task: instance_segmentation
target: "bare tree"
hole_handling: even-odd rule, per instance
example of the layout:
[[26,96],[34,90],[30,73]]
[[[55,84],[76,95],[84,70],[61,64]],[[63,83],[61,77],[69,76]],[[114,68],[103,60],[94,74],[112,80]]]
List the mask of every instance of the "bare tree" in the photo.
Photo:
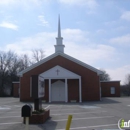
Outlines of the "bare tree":
[[124,85],[121,86],[121,91],[122,95],[126,96],[130,96],[130,74],[127,74],[126,76]]
[[31,62],[27,54],[25,54],[20,57],[19,58],[19,71],[17,72],[19,72],[27,68],[31,65]]
[[110,79],[111,79],[109,75],[105,70],[101,69],[100,70],[104,73],[99,76],[100,77],[100,81],[110,81]]
[[19,80],[19,76],[18,78],[17,73],[25,69],[29,66],[29,59],[27,55],[24,55],[20,57],[15,53],[11,51],[6,52],[2,51],[0,51],[0,96],[7,96],[5,95],[5,91],[6,91],[10,89],[12,89],[12,81],[17,81]]
[[32,50],[32,59],[33,59],[32,63],[35,63],[40,61],[45,57],[44,50],[42,49],[34,49],[36,50]]
[[125,83],[126,85],[130,85],[130,74],[127,74],[125,79]]
[[0,51],[0,96],[6,96],[5,91],[5,90],[13,88],[12,87],[12,81],[17,81],[19,80],[19,76],[18,78],[17,73],[25,69],[30,66],[30,65],[39,61],[43,59],[45,55],[44,56],[44,51],[41,49],[35,49],[37,50],[33,50],[33,56],[32,54],[33,59],[33,63],[28,56],[28,55],[25,54],[21,56],[19,56],[15,53],[11,51],[5,52],[4,51]]
[[0,96],[3,96],[4,92],[7,87],[10,88],[11,88],[11,87],[12,80],[16,80],[19,78],[15,76],[13,76],[17,74],[18,59],[16,54],[10,51],[6,52],[0,51]]

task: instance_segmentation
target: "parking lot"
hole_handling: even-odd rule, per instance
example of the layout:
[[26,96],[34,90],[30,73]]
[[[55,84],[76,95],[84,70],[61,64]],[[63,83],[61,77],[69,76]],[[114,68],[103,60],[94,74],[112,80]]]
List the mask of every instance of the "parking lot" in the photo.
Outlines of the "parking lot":
[[[49,109],[50,109],[50,119],[47,121],[42,125],[30,125],[30,130],[65,130],[66,123],[67,121],[68,115],[73,115],[71,126],[71,130],[91,130],[112,129],[118,129],[118,123],[119,119],[123,118],[126,121],[130,120],[130,98],[103,98],[102,101],[92,102],[80,103],[82,104],[77,103],[57,104],[47,104],[43,103],[43,107]],[[0,98],[0,130],[24,130],[25,126],[22,122],[21,111],[21,107],[26,103],[19,102],[19,98]]]

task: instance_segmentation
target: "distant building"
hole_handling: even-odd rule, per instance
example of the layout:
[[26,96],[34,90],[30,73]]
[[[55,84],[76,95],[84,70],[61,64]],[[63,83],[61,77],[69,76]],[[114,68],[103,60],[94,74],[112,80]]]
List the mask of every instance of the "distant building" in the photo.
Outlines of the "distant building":
[[[101,96],[105,97],[106,96],[120,96],[120,81],[100,82],[99,77],[99,75],[103,73],[99,70],[87,64],[80,61],[80,59],[76,59],[64,53],[64,49],[65,45],[62,44],[63,38],[61,37],[60,20],[59,18],[58,27],[58,37],[56,38],[55,53],[40,61],[26,69],[22,71],[18,74],[20,78],[19,84],[20,90],[20,101],[32,101],[31,94],[31,76],[34,75],[42,76],[44,78],[45,84],[45,95],[43,99],[46,102],[76,102],[93,101],[97,101],[101,99]],[[79,50],[79,56],[80,54],[80,50]]]

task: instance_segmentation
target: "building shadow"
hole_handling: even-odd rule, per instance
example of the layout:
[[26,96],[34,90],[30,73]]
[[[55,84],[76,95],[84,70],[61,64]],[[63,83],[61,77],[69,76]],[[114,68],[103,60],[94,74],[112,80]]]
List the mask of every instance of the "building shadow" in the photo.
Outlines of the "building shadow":
[[106,98],[101,98],[101,100],[99,101],[92,101],[82,102],[81,105],[87,105],[91,104],[92,105],[93,104],[94,105],[98,104],[96,105],[101,104],[109,104],[122,103],[115,98],[108,98],[104,97]]
[[[106,104],[109,103],[109,104],[112,103],[121,103],[119,100],[119,98],[113,97],[114,98],[109,98],[105,97],[107,98],[103,98],[102,97],[101,102]],[[118,100],[117,100],[117,99],[118,99]]]
[[75,102],[64,103],[66,102],[62,103],[64,102],[57,102],[47,103],[43,103],[41,104],[48,105],[58,105],[56,106],[61,105],[77,105],[90,104],[108,104],[121,103],[119,100],[119,98],[111,97],[113,98],[106,97],[102,97],[100,101],[86,101],[81,103]]
[[44,124],[36,125],[42,130],[55,130],[57,125],[57,122],[52,120],[50,116],[49,120],[47,120]]
[[[50,119],[51,120],[47,120],[44,124],[29,124],[28,128],[30,129],[28,130],[55,130],[57,126],[57,122],[53,121]],[[26,130],[26,124],[23,124],[21,121],[21,123],[10,126],[9,130]]]

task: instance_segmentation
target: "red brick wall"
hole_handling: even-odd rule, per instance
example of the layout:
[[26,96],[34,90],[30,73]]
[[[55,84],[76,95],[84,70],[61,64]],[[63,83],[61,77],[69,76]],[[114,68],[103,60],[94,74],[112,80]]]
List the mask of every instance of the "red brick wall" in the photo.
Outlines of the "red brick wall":
[[[35,68],[24,74],[22,78],[21,76],[20,92],[21,90],[20,100],[23,101],[31,100],[30,97],[30,76],[33,75],[37,75],[46,71],[57,65],[58,65],[77,74],[81,76],[82,90],[82,99],[83,101],[100,100],[99,80],[99,76],[97,76],[97,73],[90,70],[65,58],[61,56],[58,56],[54,58]],[[46,97],[47,99],[48,97],[48,93]],[[46,86],[47,92],[48,90]],[[46,84],[48,84],[47,82]]]
[[19,97],[19,83],[13,83],[13,97]]
[[[101,89],[102,97],[120,97],[120,81],[111,82],[107,81],[109,82],[101,82]],[[115,94],[111,94],[111,87],[115,87]]]
[[77,79],[68,79],[68,102],[70,102],[72,100],[77,100],[75,101],[79,102],[79,80]]

